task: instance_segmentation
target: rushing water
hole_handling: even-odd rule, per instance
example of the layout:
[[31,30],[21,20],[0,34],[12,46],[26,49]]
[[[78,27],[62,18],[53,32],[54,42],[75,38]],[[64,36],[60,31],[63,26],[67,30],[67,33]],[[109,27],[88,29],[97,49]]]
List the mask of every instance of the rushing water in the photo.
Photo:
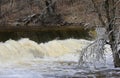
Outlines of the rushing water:
[[108,45],[107,47],[106,56],[106,62],[105,66],[101,65],[103,67],[97,68],[91,68],[93,67],[88,68],[82,67],[78,68],[78,64],[77,64],[79,57],[79,51],[86,46],[92,42],[90,41],[84,40],[80,39],[80,40],[75,39],[57,40],[49,41],[51,42],[41,43],[39,44],[35,42],[28,39],[22,39],[18,41],[10,40],[9,40],[3,43],[1,41],[0,46],[0,67],[1,65],[0,74],[0,78],[115,78],[120,77],[120,69],[115,69],[113,66],[112,59],[112,55]]

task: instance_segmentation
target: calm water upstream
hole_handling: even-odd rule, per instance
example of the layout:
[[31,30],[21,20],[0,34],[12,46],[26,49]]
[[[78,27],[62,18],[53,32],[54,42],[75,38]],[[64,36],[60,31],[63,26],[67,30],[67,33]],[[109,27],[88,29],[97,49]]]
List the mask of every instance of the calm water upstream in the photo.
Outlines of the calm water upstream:
[[77,50],[80,50],[92,42],[90,41],[79,39],[73,39],[59,40],[55,40],[44,43],[41,43],[39,44],[26,38],[17,41],[11,40],[9,40],[3,43],[1,41],[0,46],[0,78],[119,78],[120,76],[120,69],[118,68],[114,68],[113,66],[111,50],[110,51],[109,46],[106,46],[107,50],[105,54],[106,58],[106,64],[102,65],[97,65],[100,67],[91,67],[93,66],[86,67],[82,67],[78,68],[78,64],[77,64],[79,57],[79,51]]

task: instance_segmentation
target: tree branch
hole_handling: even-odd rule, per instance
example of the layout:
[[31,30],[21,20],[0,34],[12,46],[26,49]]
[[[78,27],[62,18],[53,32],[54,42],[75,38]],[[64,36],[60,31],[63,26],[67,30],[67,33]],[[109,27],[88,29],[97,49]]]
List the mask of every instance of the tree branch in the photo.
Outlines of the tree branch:
[[114,5],[110,11],[110,12],[114,9],[120,4],[120,0],[118,0]]

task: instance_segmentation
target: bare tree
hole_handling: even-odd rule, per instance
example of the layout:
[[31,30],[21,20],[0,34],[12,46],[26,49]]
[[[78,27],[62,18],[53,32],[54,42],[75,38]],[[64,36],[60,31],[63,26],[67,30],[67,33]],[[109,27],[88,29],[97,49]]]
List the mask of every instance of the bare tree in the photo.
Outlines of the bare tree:
[[[87,54],[88,55],[84,54],[87,53],[84,51],[88,51],[89,48],[90,52],[92,52],[92,53],[88,53],[91,55],[93,52],[93,56],[95,56],[95,58],[99,57],[99,55],[99,54],[103,54],[104,50],[104,48],[105,44],[109,44],[111,46],[112,54],[113,52],[114,66],[116,67],[120,67],[120,45],[119,47],[120,43],[120,26],[118,25],[116,25],[118,19],[120,19],[120,18],[117,13],[117,9],[119,5],[120,1],[120,0],[100,0],[101,3],[105,3],[104,4],[102,7],[102,11],[101,12],[101,7],[97,5],[97,1],[95,0],[91,0],[92,4],[94,8],[98,18],[101,24],[100,26],[101,26],[105,27],[106,31],[105,36],[102,37],[97,39],[96,41],[91,44],[80,53],[82,53],[80,57],[79,63],[80,65],[80,62],[85,60],[84,57],[85,56],[89,57],[89,55]],[[98,55],[95,55],[94,53],[98,54]],[[93,48],[95,49],[92,49]]]
[[118,48],[120,47],[118,46],[120,42],[119,41],[119,34],[120,36],[119,30],[119,26],[116,26],[115,23],[118,18],[116,15],[116,8],[117,6],[120,2],[120,0],[114,1],[116,0],[105,0],[105,3],[106,7],[105,5],[107,20],[107,24],[106,22],[107,28],[107,33],[109,33],[108,37],[109,39],[109,43],[111,47],[113,53],[114,63],[115,67],[120,67],[120,55],[119,57],[120,51],[119,53],[120,50]]

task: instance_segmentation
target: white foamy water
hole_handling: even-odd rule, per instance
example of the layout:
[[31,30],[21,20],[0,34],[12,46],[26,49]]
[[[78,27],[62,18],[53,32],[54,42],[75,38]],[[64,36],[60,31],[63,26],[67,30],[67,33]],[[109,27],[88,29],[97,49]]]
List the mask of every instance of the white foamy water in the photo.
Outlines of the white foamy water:
[[[1,65],[0,74],[0,78],[68,78],[74,76],[84,77],[88,77],[89,75],[77,74],[82,72],[83,74],[89,73],[91,77],[96,75],[90,74],[91,69],[86,69],[82,68],[82,69],[77,68],[77,63],[79,58],[79,54],[78,50],[80,50],[92,42],[90,41],[85,40],[79,39],[81,40],[75,39],[57,40],[50,41],[45,43],[41,43],[39,44],[26,38],[27,39],[22,39],[18,41],[10,40],[7,41],[3,43],[1,41],[0,46],[0,67]],[[106,66],[104,66],[104,69],[108,69],[108,68],[113,66],[112,57],[111,50],[110,52],[109,46],[105,46],[107,47],[106,56]]]

